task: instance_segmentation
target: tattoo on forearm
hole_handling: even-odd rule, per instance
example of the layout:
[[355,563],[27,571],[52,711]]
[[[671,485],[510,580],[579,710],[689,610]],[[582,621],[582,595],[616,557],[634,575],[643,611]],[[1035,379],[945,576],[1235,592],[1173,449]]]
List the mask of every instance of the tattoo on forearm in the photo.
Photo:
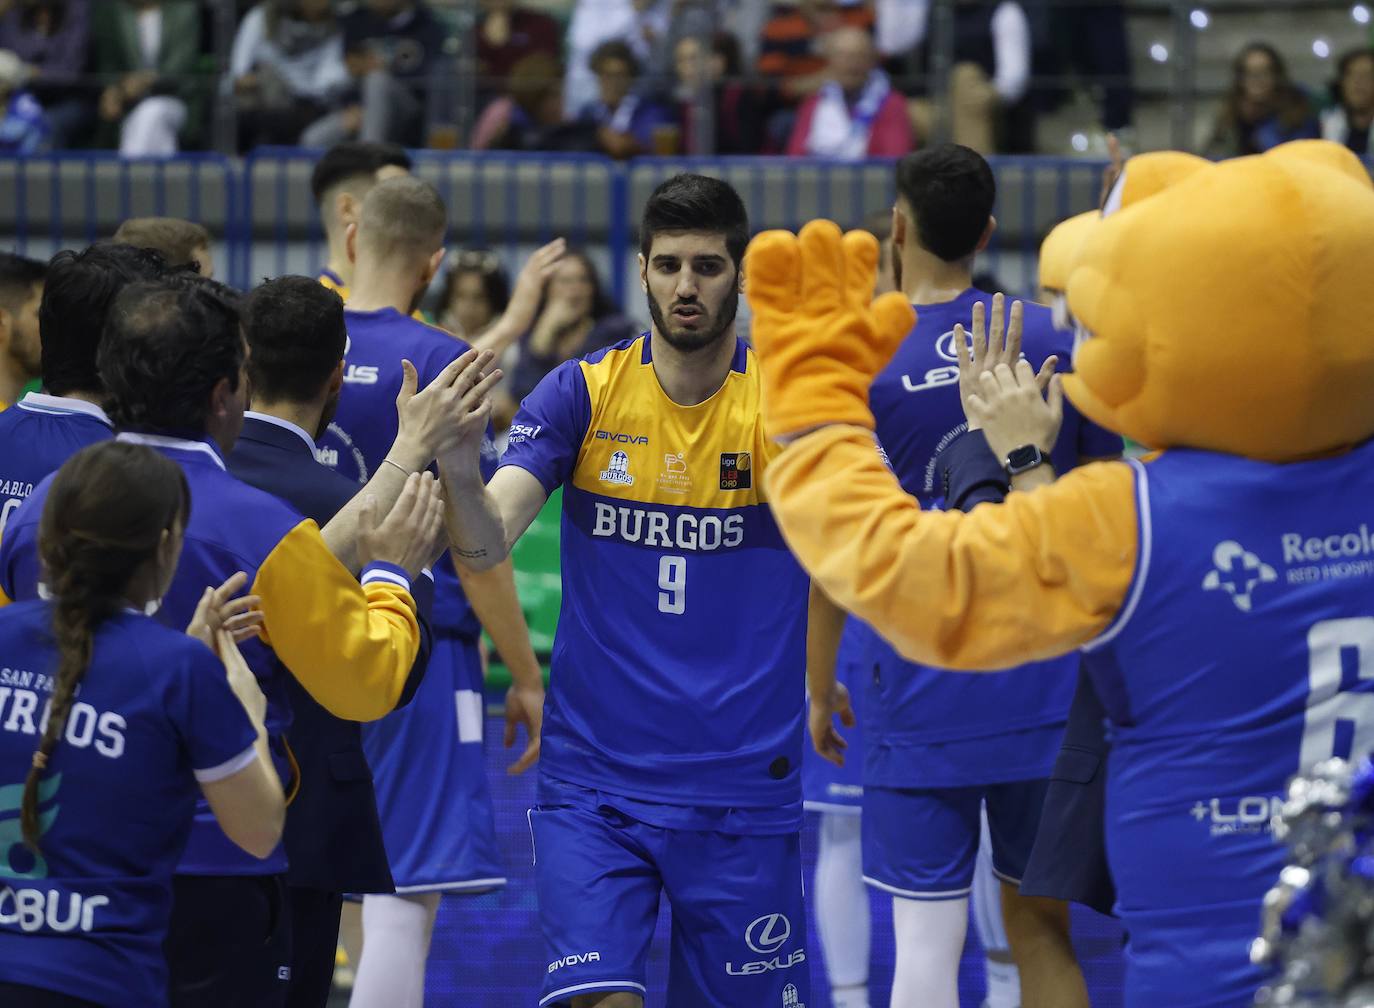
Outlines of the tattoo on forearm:
[[452,547],[453,553],[458,557],[464,559],[480,559],[488,556],[488,550],[481,548],[473,550],[467,550],[456,547]]

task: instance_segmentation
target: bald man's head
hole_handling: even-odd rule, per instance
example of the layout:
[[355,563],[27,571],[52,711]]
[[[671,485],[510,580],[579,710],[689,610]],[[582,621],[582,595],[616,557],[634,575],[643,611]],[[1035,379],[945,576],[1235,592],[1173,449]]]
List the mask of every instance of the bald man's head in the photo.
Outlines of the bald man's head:
[[877,63],[876,51],[872,37],[867,31],[858,27],[849,26],[837,28],[826,34],[823,40],[824,50],[829,62],[829,74],[847,94],[855,94],[863,88]]

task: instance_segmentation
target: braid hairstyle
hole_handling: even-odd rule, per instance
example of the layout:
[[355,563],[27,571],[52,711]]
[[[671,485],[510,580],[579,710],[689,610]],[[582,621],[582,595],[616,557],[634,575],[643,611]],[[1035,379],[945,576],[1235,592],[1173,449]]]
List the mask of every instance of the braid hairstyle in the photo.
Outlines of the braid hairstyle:
[[183,527],[189,515],[189,493],[183,473],[175,463],[144,446],[108,440],[81,450],[59,469],[51,485],[40,522],[39,548],[52,604],[52,630],[58,656],[54,684],[41,735],[24,786],[20,817],[24,843],[36,854],[40,854],[39,782],[64,731],[78,690],[90,665],[95,635],[101,623],[126,605],[131,578],[155,557],[165,531]]

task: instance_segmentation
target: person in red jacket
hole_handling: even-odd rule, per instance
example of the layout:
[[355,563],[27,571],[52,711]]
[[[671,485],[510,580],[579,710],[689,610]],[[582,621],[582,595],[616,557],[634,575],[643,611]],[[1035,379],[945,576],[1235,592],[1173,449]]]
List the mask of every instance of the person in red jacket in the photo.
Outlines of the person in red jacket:
[[872,36],[860,27],[841,27],[830,32],[823,40],[828,62],[829,80],[801,106],[787,146],[787,154],[855,161],[867,157],[900,156],[915,148],[915,139],[903,95],[892,87],[887,75],[880,70]]

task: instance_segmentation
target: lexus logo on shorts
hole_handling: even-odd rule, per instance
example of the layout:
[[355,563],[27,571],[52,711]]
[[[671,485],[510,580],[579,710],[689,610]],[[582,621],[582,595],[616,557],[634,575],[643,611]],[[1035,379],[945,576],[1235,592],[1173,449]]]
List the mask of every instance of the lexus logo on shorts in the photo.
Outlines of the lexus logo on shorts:
[[780,949],[790,938],[791,930],[790,922],[786,916],[774,913],[756,919],[747,928],[745,938],[747,944],[752,951],[762,955],[768,955]]

